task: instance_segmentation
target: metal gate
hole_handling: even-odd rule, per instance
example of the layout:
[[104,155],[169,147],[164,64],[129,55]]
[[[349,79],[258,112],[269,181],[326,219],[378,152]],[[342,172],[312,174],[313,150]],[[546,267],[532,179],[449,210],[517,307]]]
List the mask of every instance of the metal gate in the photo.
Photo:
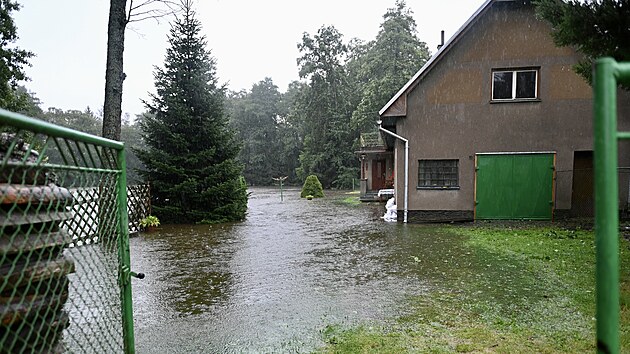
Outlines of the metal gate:
[[475,202],[475,219],[513,219],[550,220],[553,214],[555,157],[555,153],[547,152],[543,153],[481,153],[476,155]]
[[619,209],[618,196],[619,192],[617,168],[618,160],[618,139],[630,139],[630,132],[617,132],[617,90],[618,82],[630,83],[630,63],[617,63],[613,58],[603,58],[596,61],[593,84],[594,94],[594,154],[595,182],[595,221],[596,243],[596,283],[597,287],[596,306],[597,347],[599,353],[618,353],[620,349],[619,338],[619,291]]
[[0,335],[1,351],[14,353],[105,352],[134,352],[134,342],[130,277],[137,274],[130,272],[125,162],[125,153],[123,144],[50,124],[6,111],[0,110],[0,266]]

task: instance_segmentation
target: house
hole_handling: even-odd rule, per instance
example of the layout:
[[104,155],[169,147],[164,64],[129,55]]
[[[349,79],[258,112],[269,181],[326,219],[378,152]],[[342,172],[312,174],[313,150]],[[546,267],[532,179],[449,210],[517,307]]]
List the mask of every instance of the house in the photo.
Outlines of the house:
[[360,134],[360,150],[355,153],[360,157],[361,165],[360,194],[360,201],[382,201],[387,198],[392,198],[394,191],[394,155],[391,148],[388,150],[385,143],[387,136],[384,140],[380,132]]
[[[381,148],[361,149],[362,175],[366,193],[381,187],[383,175],[389,177],[392,170],[399,218],[409,222],[495,219],[536,219],[547,220],[567,216],[593,216],[593,175],[592,88],[571,69],[581,57],[573,48],[555,46],[550,34],[551,26],[536,17],[534,7],[529,1],[487,0],[473,15],[401,89],[380,111]],[[619,130],[630,130],[630,95],[626,92],[619,92]],[[620,209],[628,209],[628,170],[620,167]],[[627,145],[619,145],[619,167],[630,166],[630,150]]]

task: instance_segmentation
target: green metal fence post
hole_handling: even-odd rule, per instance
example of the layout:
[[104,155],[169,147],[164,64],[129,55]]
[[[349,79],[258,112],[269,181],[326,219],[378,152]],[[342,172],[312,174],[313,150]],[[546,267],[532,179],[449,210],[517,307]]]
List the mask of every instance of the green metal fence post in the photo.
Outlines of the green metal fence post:
[[599,353],[619,353],[619,286],[618,225],[619,221],[618,212],[617,136],[616,92],[617,84],[614,74],[616,63],[612,58],[603,58],[596,62],[593,88],[594,92],[594,156],[595,178],[595,218],[596,240],[596,280],[597,294],[596,305],[597,349]]
[[126,188],[127,182],[125,149],[118,150],[118,168],[121,170],[118,185],[117,197],[119,210],[118,215],[119,255],[121,268],[120,273],[121,289],[122,295],[121,299],[122,305],[123,333],[125,352],[129,354],[135,353],[132,298],[131,282],[129,237],[128,228],[127,199],[127,193]]

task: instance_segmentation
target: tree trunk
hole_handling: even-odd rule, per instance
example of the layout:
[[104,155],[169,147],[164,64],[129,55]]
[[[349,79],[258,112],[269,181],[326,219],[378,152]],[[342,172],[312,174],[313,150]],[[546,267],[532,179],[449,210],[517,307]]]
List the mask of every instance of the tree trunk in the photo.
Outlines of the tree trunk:
[[110,8],[108,26],[107,60],[106,65],[105,91],[103,115],[103,123],[102,136],[114,140],[120,140],[121,130],[121,125],[123,81],[125,77],[123,70],[123,60],[125,28],[127,23],[126,14],[126,0],[110,0]]

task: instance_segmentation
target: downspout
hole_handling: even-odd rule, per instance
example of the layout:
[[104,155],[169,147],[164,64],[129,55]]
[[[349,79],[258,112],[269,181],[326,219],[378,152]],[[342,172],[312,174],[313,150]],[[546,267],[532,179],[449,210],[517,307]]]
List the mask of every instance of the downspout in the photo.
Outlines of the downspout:
[[408,167],[409,147],[409,143],[407,139],[388,130],[381,127],[382,121],[379,119],[377,122],[379,130],[400,140],[405,143],[405,156],[404,179],[404,213],[403,222],[407,224],[408,216]]

